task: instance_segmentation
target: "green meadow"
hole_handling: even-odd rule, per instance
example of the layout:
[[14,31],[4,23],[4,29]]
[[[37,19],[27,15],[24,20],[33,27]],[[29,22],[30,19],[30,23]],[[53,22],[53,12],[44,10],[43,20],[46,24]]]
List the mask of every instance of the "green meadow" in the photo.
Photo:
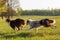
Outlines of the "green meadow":
[[35,29],[34,31],[33,29],[28,31],[25,29],[29,28],[29,25],[27,25],[23,28],[24,29],[17,32],[14,31],[5,20],[6,20],[4,17],[3,21],[0,17],[0,40],[60,40],[60,16],[19,16],[17,17],[13,17],[12,19],[20,18],[25,20],[25,23],[27,19],[30,18],[34,20],[40,20],[44,18],[55,19],[56,21],[56,28],[55,29],[49,28],[51,27],[46,28],[44,27],[40,29],[39,29],[38,33],[35,33]]

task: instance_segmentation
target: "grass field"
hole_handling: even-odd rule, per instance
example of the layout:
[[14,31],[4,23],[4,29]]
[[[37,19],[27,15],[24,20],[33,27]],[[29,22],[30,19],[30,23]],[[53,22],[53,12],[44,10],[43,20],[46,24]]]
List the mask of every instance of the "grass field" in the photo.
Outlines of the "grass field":
[[58,26],[54,29],[50,28],[51,27],[47,28],[44,28],[40,29],[38,33],[34,33],[36,32],[33,30],[26,31],[26,29],[30,26],[27,25],[23,28],[24,29],[17,32],[13,32],[15,31],[7,24],[9,23],[6,23],[5,18],[3,21],[0,17],[0,40],[60,40],[60,16],[18,16],[20,17],[15,17],[11,19],[21,18],[25,20],[25,21],[29,18],[36,20],[40,20],[44,18],[49,18],[57,20],[56,21],[56,26]]

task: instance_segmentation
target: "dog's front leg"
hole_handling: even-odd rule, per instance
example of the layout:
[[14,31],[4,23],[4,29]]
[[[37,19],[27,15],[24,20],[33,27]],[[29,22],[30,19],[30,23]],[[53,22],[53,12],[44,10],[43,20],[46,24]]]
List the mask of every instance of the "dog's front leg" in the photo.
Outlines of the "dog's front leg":
[[52,25],[51,28],[54,29],[56,28],[56,25]]

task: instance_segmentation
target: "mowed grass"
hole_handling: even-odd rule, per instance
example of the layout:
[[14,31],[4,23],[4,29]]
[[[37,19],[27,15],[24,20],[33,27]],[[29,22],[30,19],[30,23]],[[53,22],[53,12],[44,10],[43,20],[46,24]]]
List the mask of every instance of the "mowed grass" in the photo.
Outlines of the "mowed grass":
[[35,33],[35,29],[34,31],[33,29],[28,31],[25,29],[29,28],[29,25],[27,25],[23,28],[24,29],[17,32],[14,31],[8,24],[9,23],[6,23],[5,19],[1,20],[3,19],[0,19],[0,40],[60,40],[60,16],[18,16],[20,17],[15,17],[11,19],[21,18],[25,20],[25,23],[27,19],[30,18],[36,20],[40,20],[44,18],[55,19],[56,21],[56,28],[55,29],[49,28],[51,27],[47,28],[44,27],[37,32],[39,33]]

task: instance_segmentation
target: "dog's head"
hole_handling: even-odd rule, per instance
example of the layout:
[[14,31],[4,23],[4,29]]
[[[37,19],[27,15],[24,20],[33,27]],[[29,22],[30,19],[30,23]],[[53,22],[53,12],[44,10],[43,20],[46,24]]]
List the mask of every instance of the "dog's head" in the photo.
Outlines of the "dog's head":
[[51,25],[55,25],[56,21],[54,20],[49,20],[49,24]]
[[56,21],[55,20],[51,20],[50,18],[48,25],[49,26],[53,27],[51,28],[56,28]]

